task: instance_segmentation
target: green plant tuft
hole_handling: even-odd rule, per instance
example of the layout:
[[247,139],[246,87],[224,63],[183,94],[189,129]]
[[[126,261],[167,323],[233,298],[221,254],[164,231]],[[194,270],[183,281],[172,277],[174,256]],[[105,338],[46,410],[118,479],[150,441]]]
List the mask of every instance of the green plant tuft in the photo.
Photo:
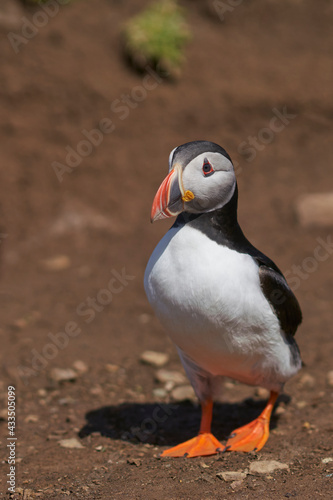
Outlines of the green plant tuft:
[[141,13],[136,16],[127,22],[124,29],[125,47],[126,51],[132,62],[135,66],[142,70],[147,64],[151,65],[162,73],[171,76],[175,76],[179,71],[180,66],[184,59],[183,52],[184,44],[190,39],[190,32],[184,18],[183,9],[179,6],[175,0],[158,0]]

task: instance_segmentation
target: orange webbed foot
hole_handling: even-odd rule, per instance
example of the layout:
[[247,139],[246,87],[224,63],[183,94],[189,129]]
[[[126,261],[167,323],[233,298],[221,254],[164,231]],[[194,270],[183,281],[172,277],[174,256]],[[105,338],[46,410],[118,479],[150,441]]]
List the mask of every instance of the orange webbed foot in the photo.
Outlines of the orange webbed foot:
[[212,434],[208,432],[204,432],[193,438],[187,441],[169,449],[164,451],[160,456],[163,457],[169,456],[170,457],[192,457],[207,456],[215,454],[223,450],[223,446]]
[[226,444],[225,451],[244,451],[242,452],[259,451],[263,447],[267,440],[269,436],[269,420],[259,417],[248,424],[237,429],[232,433]]
[[271,392],[270,398],[264,410],[258,418],[251,422],[233,431],[223,451],[241,451],[243,452],[258,451],[262,449],[269,437],[269,431],[270,419],[273,408],[278,395],[277,393]]

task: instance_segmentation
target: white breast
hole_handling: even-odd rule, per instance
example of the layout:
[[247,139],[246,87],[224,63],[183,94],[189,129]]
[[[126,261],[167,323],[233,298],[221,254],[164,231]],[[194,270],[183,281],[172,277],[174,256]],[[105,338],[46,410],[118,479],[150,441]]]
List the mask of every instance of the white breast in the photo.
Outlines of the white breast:
[[171,229],[160,242],[154,251],[148,263],[145,275],[145,288],[148,299],[160,320],[175,343],[179,347],[200,366],[214,375],[226,375],[246,383],[262,385],[273,388],[277,382],[279,386],[296,371],[291,365],[290,352],[288,345],[285,341],[277,319],[261,290],[259,279],[258,267],[249,254],[242,254],[216,243],[194,228],[187,225],[180,228]]

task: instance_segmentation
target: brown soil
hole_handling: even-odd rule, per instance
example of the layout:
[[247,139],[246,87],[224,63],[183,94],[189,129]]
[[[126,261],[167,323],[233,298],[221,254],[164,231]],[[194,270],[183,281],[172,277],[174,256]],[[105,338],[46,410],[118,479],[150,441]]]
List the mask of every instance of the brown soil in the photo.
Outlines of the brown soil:
[[[333,7],[328,1],[280,2],[242,2],[221,21],[209,2],[186,2],[194,36],[186,51],[187,60],[180,81],[169,83],[133,73],[123,60],[119,44],[121,24],[148,2],[134,1],[81,0],[60,8],[58,13],[15,53],[6,36],[8,30],[2,29],[0,84],[1,188],[1,345],[2,403],[6,409],[7,385],[14,385],[17,393],[17,459],[15,498],[72,499],[224,499],[230,496],[241,499],[332,498],[333,462],[321,461],[333,456],[333,390],[325,379],[332,366],[332,257],[313,263],[314,249],[332,235],[332,228],[303,229],[293,214],[295,199],[303,193],[328,191],[332,186],[332,95]],[[157,457],[164,447],[195,435],[201,414],[194,402],[182,402],[175,405],[169,396],[159,399],[151,392],[160,385],[154,379],[155,368],[139,363],[140,354],[147,349],[169,353],[168,369],[182,370],[177,354],[148,305],[142,285],[145,266],[153,249],[171,222],[148,223],[153,196],[167,169],[168,154],[175,146],[194,139],[208,139],[222,144],[236,161],[240,196],[239,219],[249,239],[279,265],[293,284],[304,313],[304,322],[296,335],[306,367],[289,382],[277,416],[273,419],[271,437],[260,454],[226,454],[209,458],[161,460]],[[214,434],[223,441],[233,428],[254,418],[265,404],[252,387],[228,383],[214,414]],[[103,141],[59,182],[52,165],[55,160],[65,165],[66,147],[75,148],[85,138],[81,131],[96,128],[103,119],[113,120],[114,130],[103,135]],[[217,472],[244,470],[257,459],[287,462],[289,469],[263,475],[249,475],[242,483],[230,485],[217,477]],[[114,270],[121,274],[123,267],[134,278],[97,311],[85,314],[87,297],[109,300],[100,290],[106,288]],[[89,369],[74,381],[58,384],[50,378],[52,368],[70,368],[81,359]],[[7,497],[7,426],[4,418],[0,423],[2,451],[0,497]],[[49,335],[72,329],[75,321],[81,333],[69,338],[66,348],[56,348]],[[282,111],[295,115],[279,132],[267,131],[276,110]],[[65,450],[57,441],[75,436],[85,448]],[[45,260],[61,254],[58,270],[49,271]],[[258,146],[249,152],[248,137],[259,137]],[[118,102],[124,93],[133,95],[128,106]],[[301,266],[302,278],[298,278],[295,266]],[[27,9],[25,14],[30,20],[34,11]]]

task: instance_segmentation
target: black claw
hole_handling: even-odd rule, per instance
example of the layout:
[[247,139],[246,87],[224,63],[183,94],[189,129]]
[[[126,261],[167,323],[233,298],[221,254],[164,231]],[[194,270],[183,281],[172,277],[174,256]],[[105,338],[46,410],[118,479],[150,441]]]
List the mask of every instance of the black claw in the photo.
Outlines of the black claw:
[[187,452],[185,452],[183,456],[184,458],[188,458],[186,457],[190,454]]

